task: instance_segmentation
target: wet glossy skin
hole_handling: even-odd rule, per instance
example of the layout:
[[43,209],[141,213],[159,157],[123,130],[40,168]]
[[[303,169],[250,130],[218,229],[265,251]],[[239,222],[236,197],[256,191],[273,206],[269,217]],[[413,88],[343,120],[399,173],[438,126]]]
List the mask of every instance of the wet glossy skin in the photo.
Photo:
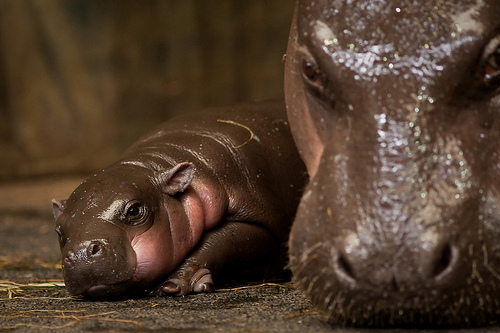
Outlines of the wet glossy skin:
[[56,229],[60,240],[63,272],[67,288],[72,294],[95,298],[103,298],[144,295],[183,295],[188,293],[213,291],[216,283],[229,277],[239,277],[245,282],[283,276],[286,257],[285,247],[293,219],[306,179],[306,170],[296,150],[286,119],[284,103],[271,103],[210,110],[202,114],[171,120],[145,136],[125,152],[119,161],[86,180],[64,201],[53,201]]
[[424,1],[299,1],[292,28],[287,57],[285,82],[288,113],[295,140],[312,179],[301,201],[290,239],[291,268],[295,279],[317,307],[323,309],[332,323],[361,326],[464,326],[500,323],[500,163],[499,158],[500,2],[492,0]]

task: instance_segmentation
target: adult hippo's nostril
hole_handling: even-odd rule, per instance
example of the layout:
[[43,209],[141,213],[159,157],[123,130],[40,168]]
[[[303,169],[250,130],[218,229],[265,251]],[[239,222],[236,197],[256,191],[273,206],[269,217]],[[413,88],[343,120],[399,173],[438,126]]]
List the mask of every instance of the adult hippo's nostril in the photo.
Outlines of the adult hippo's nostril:
[[433,264],[434,266],[431,274],[431,278],[438,280],[446,275],[451,272],[457,260],[457,250],[449,244],[445,244],[440,251],[437,251],[438,254],[435,259]]
[[336,259],[336,263],[335,268],[337,272],[338,275],[350,281],[350,282],[354,282],[356,278],[352,267],[348,260],[343,254],[339,252]]
[[[342,288],[356,289],[361,288],[378,292],[398,293],[405,290],[417,294],[421,293],[424,288],[445,288],[450,281],[457,277],[459,251],[456,247],[447,242],[439,241],[439,237],[435,237],[432,242],[428,242],[417,251],[413,250],[400,252],[383,249],[376,249],[362,246],[355,249],[348,245],[345,249],[337,249],[332,256],[333,269],[336,277]],[[392,255],[384,255],[385,252],[392,252]]]

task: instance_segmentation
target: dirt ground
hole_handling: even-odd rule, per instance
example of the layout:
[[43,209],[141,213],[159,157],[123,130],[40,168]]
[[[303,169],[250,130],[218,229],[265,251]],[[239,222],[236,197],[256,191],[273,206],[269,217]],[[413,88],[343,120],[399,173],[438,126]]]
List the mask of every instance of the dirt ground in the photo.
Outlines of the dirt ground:
[[[358,332],[362,330],[347,330],[328,326],[322,322],[321,317],[299,291],[295,290],[290,283],[269,283],[218,290],[217,293],[165,298],[157,297],[109,302],[84,300],[70,296],[64,287],[59,262],[59,250],[53,224],[50,201],[54,197],[62,200],[79,184],[80,178],[29,181],[0,185],[0,332],[42,332],[55,330],[99,332],[137,332],[142,331],[187,332]],[[496,332],[496,329],[483,330],[471,330],[466,332]]]

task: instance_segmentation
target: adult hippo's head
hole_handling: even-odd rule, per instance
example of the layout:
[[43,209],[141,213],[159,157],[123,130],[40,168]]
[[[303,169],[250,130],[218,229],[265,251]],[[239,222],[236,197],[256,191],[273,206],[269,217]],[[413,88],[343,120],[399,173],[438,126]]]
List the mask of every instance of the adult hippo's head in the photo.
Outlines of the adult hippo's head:
[[325,311],[331,323],[361,326],[463,326],[486,325],[500,322],[500,158],[499,154],[500,68],[500,2],[496,0],[419,1],[415,0],[319,0],[311,1],[299,0],[291,31],[287,54],[285,84],[289,119],[298,148],[312,178],[303,197],[292,229],[290,243],[290,264],[295,280],[306,292],[315,305]]

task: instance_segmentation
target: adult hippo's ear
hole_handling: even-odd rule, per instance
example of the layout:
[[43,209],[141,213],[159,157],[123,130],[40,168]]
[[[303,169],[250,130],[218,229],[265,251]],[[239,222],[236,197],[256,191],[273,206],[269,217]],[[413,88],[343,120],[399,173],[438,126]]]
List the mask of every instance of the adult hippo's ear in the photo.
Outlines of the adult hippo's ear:
[[175,166],[171,169],[159,175],[157,181],[161,188],[164,193],[172,196],[185,191],[187,187],[191,184],[193,178],[194,172],[194,165],[188,162],[184,162]]
[[66,200],[59,201],[55,199],[52,199],[53,214],[55,219],[57,219],[63,212],[65,207],[66,201]]

